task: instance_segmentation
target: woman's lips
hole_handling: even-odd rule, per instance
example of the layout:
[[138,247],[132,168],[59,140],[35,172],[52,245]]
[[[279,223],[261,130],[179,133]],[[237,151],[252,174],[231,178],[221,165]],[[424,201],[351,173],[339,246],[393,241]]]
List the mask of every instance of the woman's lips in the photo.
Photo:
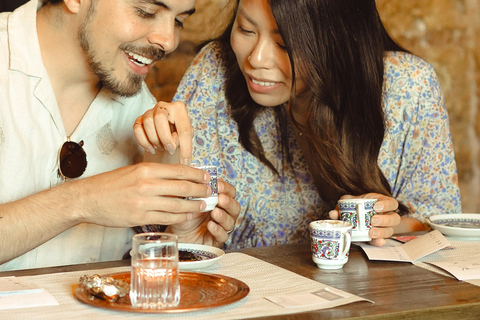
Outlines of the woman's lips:
[[249,79],[248,83],[251,89],[257,92],[262,93],[268,93],[276,89],[280,84],[279,82],[268,81],[262,80],[258,80],[251,77],[249,77]]

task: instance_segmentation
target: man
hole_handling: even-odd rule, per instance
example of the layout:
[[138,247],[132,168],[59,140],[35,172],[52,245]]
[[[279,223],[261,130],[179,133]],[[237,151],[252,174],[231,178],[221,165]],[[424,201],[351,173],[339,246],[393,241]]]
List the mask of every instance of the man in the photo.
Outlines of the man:
[[177,47],[180,27],[194,11],[195,0],[47,0],[42,4],[32,0],[13,12],[0,14],[0,264],[0,271],[120,259],[129,250],[133,226],[155,224],[182,224],[180,242],[197,242],[220,246],[228,237],[227,230],[233,229],[240,205],[234,200],[235,189],[227,183],[219,183],[219,204],[212,213],[201,214],[206,202],[185,200],[184,197],[207,197],[212,191],[205,184],[209,178],[206,172],[190,167],[192,129],[185,106],[180,103],[157,103],[158,114],[166,119],[165,128],[159,135],[165,149],[172,153],[180,152],[181,164],[140,163],[143,152],[135,140],[132,128],[136,118],[157,104],[143,80],[153,64]]

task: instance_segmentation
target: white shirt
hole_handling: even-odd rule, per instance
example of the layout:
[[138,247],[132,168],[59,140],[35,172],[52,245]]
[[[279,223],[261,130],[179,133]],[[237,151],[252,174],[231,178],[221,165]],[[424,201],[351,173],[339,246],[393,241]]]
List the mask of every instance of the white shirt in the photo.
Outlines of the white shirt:
[[[12,13],[0,13],[0,203],[11,202],[64,182],[58,175],[58,157],[60,148],[67,138],[58,106],[48,75],[42,61],[36,29],[37,0],[32,0]],[[139,162],[143,157],[143,151],[135,140],[132,127],[136,118],[155,105],[156,101],[144,83],[140,94],[130,98],[118,97],[103,89],[94,100],[70,139],[75,142],[84,141],[84,149],[87,155],[88,165],[82,178],[94,175]],[[70,229],[31,251],[0,266],[0,270],[22,269],[121,259],[124,253],[128,251],[133,233],[131,228],[110,228],[89,224],[82,224]]]

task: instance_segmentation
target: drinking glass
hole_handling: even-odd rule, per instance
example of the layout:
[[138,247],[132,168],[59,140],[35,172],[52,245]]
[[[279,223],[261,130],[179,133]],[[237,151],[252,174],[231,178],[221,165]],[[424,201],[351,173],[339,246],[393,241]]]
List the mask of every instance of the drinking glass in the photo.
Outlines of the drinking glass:
[[131,273],[130,296],[131,303],[133,307],[147,309],[159,309],[170,308],[178,306],[180,299],[180,290],[178,264],[178,238],[176,235],[167,233],[141,233],[134,235],[132,243],[132,268]]

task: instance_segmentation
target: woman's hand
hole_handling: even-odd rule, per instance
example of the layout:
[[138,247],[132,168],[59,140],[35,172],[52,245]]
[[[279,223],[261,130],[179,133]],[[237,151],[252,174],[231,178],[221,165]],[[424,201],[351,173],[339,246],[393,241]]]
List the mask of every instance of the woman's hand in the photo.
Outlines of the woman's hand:
[[147,111],[141,116],[136,119],[133,129],[136,138],[138,142],[144,149],[154,155],[157,151],[162,151],[166,150],[172,156],[178,147],[180,147],[179,163],[189,165],[191,161],[193,131],[187,109],[183,102],[158,102],[154,108]]
[[166,231],[177,234],[181,243],[193,243],[202,244],[220,247],[228,240],[229,234],[234,229],[236,221],[240,212],[240,204],[235,200],[236,190],[232,185],[222,180],[218,180],[218,194],[219,200],[217,205],[211,212],[201,213],[196,213],[192,215],[191,219],[183,223],[175,224],[168,227]]
[[[398,201],[394,198],[380,194],[371,193],[359,196],[344,195],[341,199],[358,198],[369,198],[378,199],[374,206],[374,210],[377,214],[373,215],[371,222],[373,227],[369,232],[369,234],[372,239],[371,244],[377,246],[383,246],[385,243],[385,238],[391,237],[394,233],[394,228],[397,228],[400,224],[402,220],[399,214],[394,211],[398,208]],[[337,208],[329,212],[330,218],[337,220],[341,217]]]

